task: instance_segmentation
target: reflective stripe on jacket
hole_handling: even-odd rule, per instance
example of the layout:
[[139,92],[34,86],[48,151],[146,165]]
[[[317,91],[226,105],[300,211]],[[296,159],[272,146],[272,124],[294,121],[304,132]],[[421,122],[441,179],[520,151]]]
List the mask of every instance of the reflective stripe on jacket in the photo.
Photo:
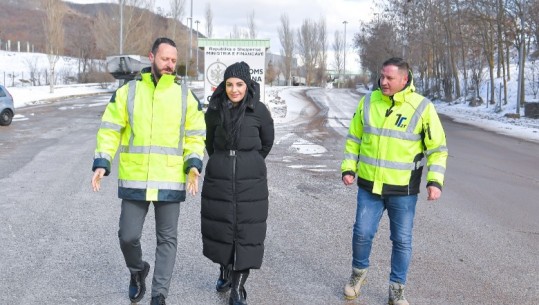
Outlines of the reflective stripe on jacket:
[[351,121],[346,141],[344,156],[341,166],[343,174],[357,174],[359,186],[370,191],[375,194],[386,195],[406,195],[419,193],[421,175],[426,155],[427,175],[427,185],[434,185],[442,189],[448,153],[445,135],[442,125],[431,101],[416,93],[412,81],[406,88],[392,97],[384,96],[379,89],[362,98]]
[[95,152],[93,168],[105,168],[107,176],[110,172],[112,160],[119,148],[118,196],[123,199],[149,201],[162,201],[177,202],[185,200],[186,174],[193,165],[201,172],[204,153],[205,127],[204,115],[199,106],[199,102],[185,86],[176,84],[172,75],[162,75],[156,86],[148,70],[144,70],[141,79],[132,81],[118,89],[112,97],[102,117],[102,123],[97,135],[97,144]]

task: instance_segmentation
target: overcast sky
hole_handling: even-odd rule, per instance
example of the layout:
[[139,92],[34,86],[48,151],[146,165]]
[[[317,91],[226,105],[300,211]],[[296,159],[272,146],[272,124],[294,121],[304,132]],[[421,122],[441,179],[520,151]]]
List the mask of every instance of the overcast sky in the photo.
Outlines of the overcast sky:
[[[277,31],[280,25],[280,16],[286,12],[290,20],[291,26],[296,31],[306,18],[317,21],[325,17],[328,36],[328,51],[332,51],[335,30],[339,30],[343,35],[345,27],[342,21],[347,21],[346,28],[346,37],[348,49],[346,60],[347,71],[356,72],[359,68],[358,57],[352,47],[352,37],[359,29],[360,20],[371,20],[373,13],[373,0],[367,0],[186,0],[186,5],[183,23],[187,23],[186,19],[191,13],[190,3],[193,2],[193,20],[199,20],[199,30],[202,34],[206,35],[204,14],[207,3],[211,3],[211,7],[213,14],[213,38],[229,38],[234,26],[247,30],[248,26],[249,15],[254,11],[257,39],[270,39],[270,53],[279,54],[281,49]],[[168,13],[170,0],[155,0],[155,9],[159,8]],[[117,2],[117,0],[66,0],[71,2],[80,3]],[[328,57],[329,68],[333,68],[333,57]],[[194,22],[192,26],[196,29]]]

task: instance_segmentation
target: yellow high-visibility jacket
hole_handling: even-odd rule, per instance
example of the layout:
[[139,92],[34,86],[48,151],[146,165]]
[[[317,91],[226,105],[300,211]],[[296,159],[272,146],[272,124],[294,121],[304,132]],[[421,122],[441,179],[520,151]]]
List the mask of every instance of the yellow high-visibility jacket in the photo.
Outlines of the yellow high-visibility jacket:
[[113,95],[103,115],[101,125],[97,135],[97,144],[94,157],[93,170],[104,167],[107,176],[110,172],[112,162],[119,146],[118,196],[123,199],[134,200],[179,202],[185,200],[186,190],[186,173],[194,166],[201,172],[204,153],[205,125],[204,115],[197,99],[186,86],[181,86],[175,83],[173,75],[163,75],[156,85],[148,67],[141,72],[141,79],[131,81],[119,88]]
[[407,87],[391,97],[383,95],[380,89],[376,90],[362,98],[351,121],[348,135],[346,139],[344,157],[341,166],[342,175],[357,175],[357,185],[375,194],[386,195],[409,195],[419,193],[421,175],[426,155],[427,175],[427,186],[434,185],[441,189],[443,185],[448,153],[445,135],[441,122],[431,101],[415,92],[415,88],[411,80]]

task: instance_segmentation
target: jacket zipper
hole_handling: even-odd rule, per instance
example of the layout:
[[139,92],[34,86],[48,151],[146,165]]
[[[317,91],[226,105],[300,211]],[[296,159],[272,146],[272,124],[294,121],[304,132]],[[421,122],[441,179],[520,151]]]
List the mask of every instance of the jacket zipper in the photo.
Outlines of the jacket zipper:
[[235,186],[235,178],[236,172],[235,174],[236,166],[236,151],[234,150],[230,150],[230,155],[232,158],[232,191],[233,199],[232,197],[233,203],[233,221],[234,225],[233,242],[234,253],[233,262],[234,260],[233,268],[235,271],[236,264],[237,242],[237,232],[238,228],[237,221],[237,202]]

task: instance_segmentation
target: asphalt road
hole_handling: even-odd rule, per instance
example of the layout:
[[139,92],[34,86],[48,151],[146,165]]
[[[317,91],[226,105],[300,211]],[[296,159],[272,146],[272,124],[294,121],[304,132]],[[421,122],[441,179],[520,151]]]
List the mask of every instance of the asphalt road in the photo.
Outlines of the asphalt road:
[[[0,304],[130,304],[127,295],[128,275],[117,241],[119,206],[116,189],[116,171],[104,180],[102,192],[92,193],[90,185],[92,156],[101,114],[110,96],[96,96],[54,102],[50,104],[19,109],[18,113],[25,117],[0,130]],[[427,202],[425,193],[420,194],[415,225],[414,252],[407,285],[407,297],[411,304],[535,304],[539,297],[539,202],[539,144],[495,134],[443,118],[448,140],[450,155],[442,199],[435,203]],[[345,90],[333,90],[322,92],[297,90],[292,93],[306,98],[294,120],[276,119],[277,142],[267,159],[270,187],[270,211],[264,263],[261,270],[253,270],[246,285],[249,304],[386,304],[390,254],[390,246],[387,217],[383,218],[373,249],[368,281],[359,300],[345,301],[342,296],[342,289],[350,273],[351,253],[351,229],[354,221],[356,188],[342,186],[339,169],[346,128],[359,96]],[[182,204],[180,219],[178,255],[167,304],[227,304],[227,295],[215,292],[214,283],[218,275],[218,267],[202,255],[198,194]],[[155,240],[153,214],[150,208],[142,240],[144,257],[153,265]],[[140,304],[150,303],[147,295]],[[314,102],[307,98],[316,92]]]

